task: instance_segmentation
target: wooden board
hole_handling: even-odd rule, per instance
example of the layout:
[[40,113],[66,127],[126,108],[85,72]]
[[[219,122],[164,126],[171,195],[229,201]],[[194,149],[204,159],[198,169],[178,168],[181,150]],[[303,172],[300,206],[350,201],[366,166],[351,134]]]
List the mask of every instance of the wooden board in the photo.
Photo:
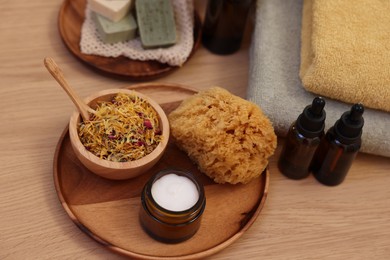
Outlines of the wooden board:
[[[101,73],[110,76],[138,81],[150,80],[164,76],[180,67],[177,66],[173,66],[155,61],[143,61],[133,60],[123,56],[120,56],[116,58],[105,57],[96,55],[89,55],[81,53],[80,46],[81,28],[85,18],[86,0],[65,0],[62,5],[59,13],[58,24],[60,35],[63,41],[71,53],[84,63]],[[201,28],[201,22],[198,14],[195,13],[194,26],[194,46],[189,58],[190,58],[200,44]]]
[[[144,259],[189,259],[205,257],[220,251],[238,239],[255,222],[263,207],[268,193],[269,174],[267,169],[260,177],[247,184],[241,185],[217,184],[200,172],[183,151],[179,150],[171,140],[167,149],[161,160],[148,172],[136,178],[123,181],[113,181],[102,178],[88,171],[77,159],[71,147],[67,127],[59,140],[54,159],[54,180],[59,199],[70,218],[80,229],[102,245],[116,252],[132,257]],[[177,244],[166,244],[153,240],[142,229],[139,223],[138,215],[141,203],[140,194],[143,187],[153,173],[166,168],[176,168],[188,170],[194,173],[205,186],[206,200],[206,207],[200,229],[190,240]],[[167,113],[176,108],[182,100],[194,94],[195,90],[180,85],[151,83],[132,85],[128,88],[134,89],[149,96],[158,102]]]

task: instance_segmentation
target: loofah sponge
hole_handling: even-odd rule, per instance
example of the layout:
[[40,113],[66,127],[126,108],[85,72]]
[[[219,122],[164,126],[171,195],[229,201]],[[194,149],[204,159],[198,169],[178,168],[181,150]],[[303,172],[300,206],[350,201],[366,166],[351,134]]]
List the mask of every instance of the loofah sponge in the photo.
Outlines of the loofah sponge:
[[261,174],[268,164],[268,159],[275,151],[277,139],[270,121],[257,105],[232,94],[223,88],[215,87],[201,92],[183,101],[178,108],[169,114],[169,118],[172,136],[178,147],[185,151],[188,155],[198,166],[201,171],[218,183],[247,183]]

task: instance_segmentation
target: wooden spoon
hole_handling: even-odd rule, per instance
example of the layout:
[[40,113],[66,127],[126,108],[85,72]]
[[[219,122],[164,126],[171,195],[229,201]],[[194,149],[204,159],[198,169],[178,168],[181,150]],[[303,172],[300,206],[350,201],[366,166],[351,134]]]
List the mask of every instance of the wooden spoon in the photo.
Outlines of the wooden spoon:
[[95,111],[82,101],[82,100],[74,91],[67,82],[62,71],[59,67],[51,57],[46,57],[44,60],[44,64],[47,69],[54,78],[65,91],[71,99],[73,103],[74,103],[81,115],[84,121],[89,121],[90,117],[89,113],[93,113]]

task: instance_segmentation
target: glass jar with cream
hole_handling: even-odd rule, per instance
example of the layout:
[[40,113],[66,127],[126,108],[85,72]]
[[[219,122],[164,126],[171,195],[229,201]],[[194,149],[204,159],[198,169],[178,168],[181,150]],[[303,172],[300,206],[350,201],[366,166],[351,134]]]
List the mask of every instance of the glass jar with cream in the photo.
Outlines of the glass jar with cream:
[[170,169],[161,171],[154,175],[145,185],[141,195],[140,223],[144,230],[152,237],[157,240],[168,243],[176,243],[181,242],[190,238],[197,232],[200,226],[202,214],[205,208],[206,200],[203,186],[191,173],[184,171]]

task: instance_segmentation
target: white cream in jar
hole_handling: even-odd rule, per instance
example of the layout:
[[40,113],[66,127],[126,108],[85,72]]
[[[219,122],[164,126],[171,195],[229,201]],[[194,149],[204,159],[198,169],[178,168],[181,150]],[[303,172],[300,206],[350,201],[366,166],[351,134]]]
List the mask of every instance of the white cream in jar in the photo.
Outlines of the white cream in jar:
[[178,243],[186,240],[190,238],[198,231],[206,204],[206,200],[204,188],[201,182],[190,172],[172,169],[167,169],[158,172],[151,177],[144,187],[141,194],[141,205],[139,216],[141,226],[152,238],[165,243]]
[[184,211],[189,209],[195,205],[199,199],[199,193],[197,187],[193,181],[188,178],[184,176],[180,176],[174,173],[170,173],[163,176],[154,182],[151,188],[151,193],[153,198],[158,205],[165,209],[172,211]]

